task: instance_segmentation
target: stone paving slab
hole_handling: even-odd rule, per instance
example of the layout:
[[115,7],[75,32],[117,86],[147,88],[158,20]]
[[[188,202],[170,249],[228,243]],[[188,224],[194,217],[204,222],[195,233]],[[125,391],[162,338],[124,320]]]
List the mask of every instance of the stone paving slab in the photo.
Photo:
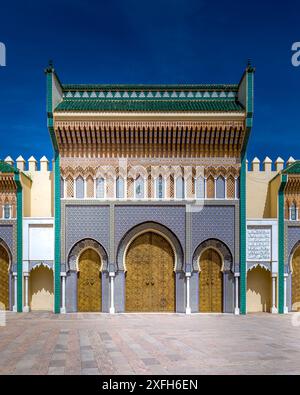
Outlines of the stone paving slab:
[[113,375],[117,374],[130,375],[176,374],[180,375],[191,374],[285,374],[300,374],[300,327],[292,326],[292,315],[283,316],[266,314],[242,316],[224,315],[203,315],[199,314],[190,316],[171,314],[122,314],[118,315],[98,314],[74,314],[58,315],[34,312],[35,313],[7,313],[7,327],[0,327],[0,375],[8,374],[61,375]]

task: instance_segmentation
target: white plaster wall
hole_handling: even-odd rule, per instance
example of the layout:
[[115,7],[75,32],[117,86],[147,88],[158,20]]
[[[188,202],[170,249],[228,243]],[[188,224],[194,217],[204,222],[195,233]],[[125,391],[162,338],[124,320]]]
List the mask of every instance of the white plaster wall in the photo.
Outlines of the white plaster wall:
[[[278,273],[278,221],[276,220],[262,219],[254,220],[247,220],[247,230],[249,227],[260,228],[265,228],[267,227],[271,229],[271,261],[270,261],[273,275]],[[248,254],[247,256],[247,261],[248,263],[259,264],[260,262],[259,260],[255,261],[252,261],[248,260]],[[247,255],[248,253],[248,244],[247,246]],[[248,233],[247,235],[247,243],[248,241]]]
[[54,230],[53,219],[32,219],[23,219],[23,252],[24,272],[28,271],[27,263],[31,260],[38,261],[50,261],[54,260]]
[[29,260],[53,260],[54,256],[54,244],[53,227],[50,225],[35,225],[31,224],[29,227]]

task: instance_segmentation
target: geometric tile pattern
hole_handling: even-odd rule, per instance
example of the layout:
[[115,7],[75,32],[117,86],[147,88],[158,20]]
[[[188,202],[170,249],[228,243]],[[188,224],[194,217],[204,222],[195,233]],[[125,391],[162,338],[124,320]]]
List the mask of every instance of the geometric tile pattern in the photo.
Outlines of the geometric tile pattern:
[[0,241],[1,239],[5,242],[9,249],[11,254],[14,255],[14,227],[12,224],[8,225],[2,225],[1,223],[0,228]]
[[172,232],[176,235],[184,251],[185,249],[185,206],[163,206],[155,205],[149,206],[145,205],[133,206],[119,205],[115,207],[115,244],[116,252],[122,238],[126,235],[126,233],[134,227],[145,222],[156,222],[167,227]]
[[230,249],[231,256],[235,256],[235,215],[236,211],[235,206],[209,206],[205,205],[200,212],[192,212],[192,249],[191,253],[193,254],[196,249],[200,244],[209,239],[216,239],[224,243]]
[[67,205],[65,210],[66,214],[65,225],[66,248],[65,249],[66,259],[72,247],[78,242],[84,239],[93,239],[100,243],[105,250],[109,252],[109,206],[78,205]]
[[289,267],[290,261],[290,257],[296,246],[300,241],[300,226],[288,226],[287,229],[287,251],[285,265]]

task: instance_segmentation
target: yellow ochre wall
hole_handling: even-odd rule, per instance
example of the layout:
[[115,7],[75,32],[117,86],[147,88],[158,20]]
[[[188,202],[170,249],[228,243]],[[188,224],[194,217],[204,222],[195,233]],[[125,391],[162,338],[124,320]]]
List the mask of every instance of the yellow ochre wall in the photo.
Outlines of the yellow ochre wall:
[[272,162],[268,161],[264,162],[263,169],[260,168],[260,163],[258,160],[254,160],[251,165],[251,170],[247,170],[247,219],[277,218],[277,197],[279,184],[276,180],[281,178],[278,176],[281,166],[276,163],[276,170],[272,170]]
[[23,190],[23,216],[25,217],[46,218],[53,217],[53,195],[54,191],[53,182],[53,172],[49,170],[49,163],[47,158],[43,157],[40,162],[39,167],[35,158],[31,157],[26,164],[22,157],[19,163],[17,159],[17,166],[21,172],[21,179]]
[[53,311],[54,302],[53,279],[53,271],[45,267],[39,267],[31,271],[30,276],[30,296],[29,301],[31,310],[48,311]]
[[27,213],[26,217],[53,217],[53,211],[52,204],[53,179],[52,172],[48,171],[36,171],[32,172],[26,172],[32,180],[32,184],[30,192],[30,209]]
[[256,312],[270,312],[271,308],[272,292],[272,281],[270,272],[260,267],[258,267],[249,271],[247,275],[247,313]]

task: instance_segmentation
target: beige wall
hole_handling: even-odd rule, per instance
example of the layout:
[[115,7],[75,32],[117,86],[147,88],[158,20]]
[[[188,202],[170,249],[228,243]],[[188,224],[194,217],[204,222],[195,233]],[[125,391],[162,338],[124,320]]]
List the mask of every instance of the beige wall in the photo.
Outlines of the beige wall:
[[278,214],[278,192],[280,187],[281,179],[280,175],[278,174],[270,183],[270,195],[271,203],[270,201],[271,218],[277,218]]
[[270,312],[271,308],[272,292],[272,281],[270,272],[260,267],[257,267],[248,272],[247,277],[247,313],[256,312]]
[[277,214],[271,209],[274,205],[274,196],[271,197],[270,181],[279,173],[272,171],[247,171],[247,218],[252,219],[271,218],[275,218]]
[[21,172],[21,181],[23,189],[23,216],[28,217],[30,216],[31,208],[31,191],[32,183],[31,179],[27,177],[23,174]]
[[30,200],[30,210],[29,215],[24,216],[31,217],[53,217],[52,204],[52,172],[46,171],[36,171],[34,172],[28,172],[28,174],[32,180],[32,184],[30,192],[31,195]]
[[30,276],[30,299],[29,297],[31,311],[32,310],[53,311],[54,303],[53,278],[53,271],[45,267],[39,267],[31,271]]

